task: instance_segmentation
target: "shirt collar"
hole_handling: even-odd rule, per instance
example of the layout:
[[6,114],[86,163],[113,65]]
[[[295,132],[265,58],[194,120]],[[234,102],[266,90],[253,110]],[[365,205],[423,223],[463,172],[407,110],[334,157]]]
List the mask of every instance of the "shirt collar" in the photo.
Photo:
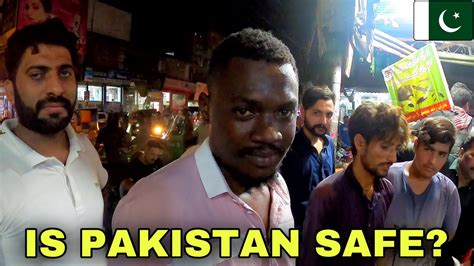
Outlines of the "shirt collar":
[[[194,154],[199,175],[203,185],[209,198],[212,198],[225,193],[233,194],[224,177],[213,155],[209,145],[209,140],[207,137]],[[271,180],[267,184],[272,191],[275,191],[285,204],[289,204],[289,198],[282,184],[284,182],[283,178],[278,172],[276,178]]]
[[196,163],[199,174],[204,187],[209,198],[212,198],[219,195],[231,191],[213,155],[209,145],[209,140],[207,137],[204,141],[196,151],[194,156],[195,156]]
[[[298,141],[304,143],[307,147],[311,148],[315,149],[314,148],[309,139],[306,135],[304,131],[304,128],[301,128],[296,134],[295,139],[300,140]],[[323,142],[323,147],[327,147],[329,144],[329,135],[325,134],[322,138],[324,143]]]
[[[361,185],[358,180],[357,180],[353,171],[353,163],[351,163],[347,168],[344,173],[344,175],[358,192],[360,192],[361,195],[364,195],[362,186]],[[375,177],[374,182],[374,192],[380,192],[381,188],[381,182],[380,178]]]
[[[18,125],[18,119],[9,119],[3,122],[3,128],[5,139],[5,144],[8,146],[18,154],[20,158],[24,158],[24,160],[28,165],[31,168],[49,159],[48,158],[38,153],[14,134],[13,131]],[[70,147],[70,154],[68,157],[68,161],[72,154],[74,154],[72,159],[77,158],[77,152],[84,150],[84,146],[79,140],[72,127],[68,125],[65,130],[69,139]]]

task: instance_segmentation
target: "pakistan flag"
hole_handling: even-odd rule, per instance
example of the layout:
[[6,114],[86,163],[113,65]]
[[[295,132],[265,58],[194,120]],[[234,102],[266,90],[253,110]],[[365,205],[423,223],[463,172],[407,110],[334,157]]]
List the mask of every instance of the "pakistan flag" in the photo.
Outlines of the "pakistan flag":
[[473,20],[473,5],[471,0],[458,0],[450,1],[446,0],[442,1],[430,0],[431,1],[418,1],[414,2],[414,40],[472,40],[473,36],[472,28]]

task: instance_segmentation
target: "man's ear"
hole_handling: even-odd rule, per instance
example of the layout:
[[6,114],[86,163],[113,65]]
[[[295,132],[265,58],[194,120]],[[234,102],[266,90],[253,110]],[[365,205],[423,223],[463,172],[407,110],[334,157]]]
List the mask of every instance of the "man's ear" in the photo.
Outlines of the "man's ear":
[[305,119],[306,115],[306,111],[302,106],[298,108],[299,116],[303,119]]
[[365,153],[365,150],[367,143],[363,136],[360,134],[356,134],[354,137],[354,145],[357,151],[357,154],[364,150]]
[[415,154],[417,149],[421,144],[418,138],[417,138],[414,143],[413,150],[414,152],[415,150]]
[[204,93],[201,93],[199,96],[199,105],[200,111],[202,118],[205,123],[209,124],[210,120],[210,112],[209,108],[210,104],[210,99],[208,95]]
[[5,79],[4,85],[6,92],[7,97],[9,102],[13,105],[15,104],[14,89],[14,85],[12,81],[8,79],[6,81]]

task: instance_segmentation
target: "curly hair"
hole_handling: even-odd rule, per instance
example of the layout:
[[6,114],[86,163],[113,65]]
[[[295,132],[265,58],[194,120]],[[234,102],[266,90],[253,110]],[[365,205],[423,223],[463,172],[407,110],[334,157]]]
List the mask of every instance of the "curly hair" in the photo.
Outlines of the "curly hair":
[[41,4],[42,3],[44,11],[48,13],[51,13],[52,11],[52,5],[51,0],[40,0]]
[[405,146],[409,138],[409,129],[408,124],[404,117],[401,113],[399,109],[391,105],[384,103],[376,104],[372,102],[365,102],[357,108],[350,118],[348,126],[349,135],[352,143],[352,152],[355,156],[357,152],[354,142],[354,137],[359,134],[369,143],[373,140],[389,140],[400,139],[402,146]]
[[448,119],[444,117],[440,116],[434,117],[429,117],[424,120],[422,125],[418,133],[418,140],[425,145],[431,145],[437,143],[449,144],[451,149],[455,143],[456,131],[454,124]]
[[257,29],[247,28],[232,34],[225,38],[213,51],[209,66],[209,79],[208,83],[211,83],[214,77],[221,71],[226,69],[231,59],[236,57],[254,60],[265,60],[266,62],[280,64],[291,64],[292,67],[296,74],[298,74],[295,60],[289,49],[285,44],[270,33]]

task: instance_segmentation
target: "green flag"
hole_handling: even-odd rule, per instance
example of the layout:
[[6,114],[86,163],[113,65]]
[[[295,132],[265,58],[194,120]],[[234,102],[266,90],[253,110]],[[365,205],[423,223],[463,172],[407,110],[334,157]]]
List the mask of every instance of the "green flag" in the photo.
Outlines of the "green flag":
[[420,2],[418,1],[414,3],[414,40],[472,40],[473,36],[472,27],[473,9],[471,1],[464,1],[460,0],[452,1],[436,1],[435,0]]

